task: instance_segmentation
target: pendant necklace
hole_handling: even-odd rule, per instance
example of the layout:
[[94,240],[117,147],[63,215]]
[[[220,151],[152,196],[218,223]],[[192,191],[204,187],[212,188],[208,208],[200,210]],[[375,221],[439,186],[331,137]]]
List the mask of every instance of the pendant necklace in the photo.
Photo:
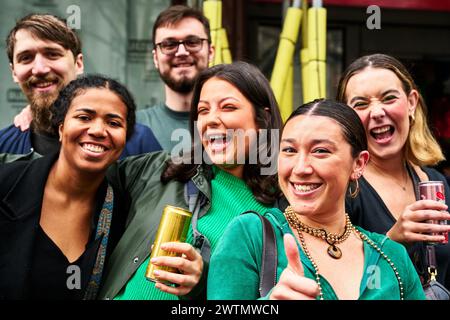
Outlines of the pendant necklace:
[[288,222],[292,226],[296,229],[322,239],[326,241],[329,246],[327,249],[327,252],[329,256],[335,259],[340,259],[342,255],[342,252],[336,245],[345,241],[349,237],[351,233],[352,225],[350,219],[346,213],[346,223],[344,232],[340,235],[328,232],[322,228],[315,228],[308,226],[300,221],[298,219],[296,214],[293,210],[291,206],[288,206],[285,211],[285,215]]
[[285,216],[291,227],[296,230],[300,241],[300,244],[305,254],[310,261],[314,269],[315,279],[319,289],[319,299],[324,301],[324,296],[322,288],[321,280],[318,266],[313,259],[307,247],[303,236],[302,231],[325,240],[330,246],[326,252],[334,259],[339,259],[342,255],[341,250],[334,244],[344,242],[349,236],[352,231],[363,241],[368,243],[371,247],[377,251],[380,255],[391,267],[394,273],[398,283],[400,296],[400,300],[404,300],[404,290],[403,283],[397,268],[392,261],[375,242],[370,239],[364,234],[355,228],[351,222],[347,213],[346,214],[346,226],[342,235],[331,234],[322,229],[309,227],[298,220],[296,214],[290,206],[288,206],[285,211]]

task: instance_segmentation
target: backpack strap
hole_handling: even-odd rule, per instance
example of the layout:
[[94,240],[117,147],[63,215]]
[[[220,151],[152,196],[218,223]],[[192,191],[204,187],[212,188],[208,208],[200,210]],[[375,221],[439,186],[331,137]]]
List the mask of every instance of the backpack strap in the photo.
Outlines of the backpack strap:
[[241,214],[253,213],[257,215],[260,219],[263,227],[263,239],[262,262],[260,274],[260,278],[259,291],[261,297],[266,296],[269,292],[276,284],[277,256],[277,248],[275,235],[273,227],[269,220],[257,212],[255,211],[247,211]]
[[193,230],[194,244],[195,247],[200,249],[200,253],[203,259],[203,261],[209,264],[211,251],[211,246],[208,238],[199,232],[197,227],[198,223],[199,215],[201,209],[205,202],[205,197],[199,190],[192,180],[189,180],[185,185],[185,199],[188,205],[189,209],[192,213],[191,225]]

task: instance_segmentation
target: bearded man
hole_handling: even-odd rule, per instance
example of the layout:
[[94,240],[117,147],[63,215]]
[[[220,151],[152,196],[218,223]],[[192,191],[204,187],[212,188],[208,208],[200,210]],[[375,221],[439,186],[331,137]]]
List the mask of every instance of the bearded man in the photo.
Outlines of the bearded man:
[[[59,149],[58,133],[53,130],[51,124],[52,116],[51,107],[62,89],[84,71],[82,48],[81,42],[77,34],[60,18],[52,15],[42,14],[31,14],[19,20],[9,34],[6,41],[8,56],[13,79],[20,87],[28,100],[29,104],[21,113],[22,125],[17,127],[13,125],[0,130],[0,153],[24,154],[33,151],[43,155],[55,152]],[[131,155],[160,150],[160,146],[150,129],[143,125],[137,124],[134,128],[134,133],[127,142],[121,158]]]
[[[211,43],[210,28],[208,20],[201,11],[185,6],[178,5],[170,7],[159,14],[153,26],[153,62],[165,84],[165,102],[137,112],[137,121],[151,128],[163,149],[170,152],[179,142],[171,140],[172,134],[176,129],[184,129],[189,130],[189,114],[194,83],[199,73],[209,67],[209,62],[213,60],[214,49]],[[186,138],[187,148],[190,148],[191,140]]]

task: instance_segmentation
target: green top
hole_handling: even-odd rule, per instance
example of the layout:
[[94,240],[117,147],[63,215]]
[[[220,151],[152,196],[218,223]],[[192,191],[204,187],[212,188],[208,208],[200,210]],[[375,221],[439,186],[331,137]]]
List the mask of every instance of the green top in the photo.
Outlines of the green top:
[[[173,150],[178,153],[184,147],[190,150],[191,146],[191,140],[189,130],[189,112],[179,112],[171,110],[164,103],[160,103],[152,107],[146,109],[140,110],[136,112],[136,122],[148,126],[152,131],[160,144],[164,150],[170,153]],[[183,132],[174,132],[178,129],[183,129]],[[174,134],[173,139],[176,141],[172,141],[172,134]]]
[[[251,191],[244,181],[232,175],[213,166],[214,177],[211,182],[212,193],[211,206],[207,213],[198,220],[198,230],[208,238],[211,244],[211,253],[213,254],[217,244],[226,227],[232,219],[247,210],[254,210],[261,213],[267,210],[267,207],[257,201],[254,197]],[[178,299],[178,297],[173,295],[162,292],[154,287],[154,283],[145,278],[145,272],[149,261],[149,257],[140,266],[122,291],[114,298],[120,300],[165,300]],[[187,242],[193,243],[192,227],[190,229],[187,238]]]
[[[259,284],[259,273],[261,266],[262,242],[262,226],[258,216],[249,214],[238,217],[232,221],[225,231],[211,259],[208,276],[207,293],[208,299],[217,300],[222,299],[251,300],[260,298],[258,290]],[[400,293],[398,281],[392,268],[386,261],[374,248],[364,241],[364,272],[361,282],[359,300],[400,300]],[[426,299],[418,276],[403,246],[378,233],[370,233],[358,227],[356,228],[377,244],[392,261],[399,272],[403,285],[405,299]],[[274,207],[263,215],[273,224],[277,243],[278,257],[277,280],[287,265],[287,259],[284,251],[283,234],[288,233],[293,234],[282,212]],[[306,256],[297,242],[306,277],[315,280],[315,272],[310,260]],[[337,300],[337,296],[333,289],[324,277],[320,276],[324,299]],[[267,296],[261,299],[267,299],[270,295],[270,291]]]

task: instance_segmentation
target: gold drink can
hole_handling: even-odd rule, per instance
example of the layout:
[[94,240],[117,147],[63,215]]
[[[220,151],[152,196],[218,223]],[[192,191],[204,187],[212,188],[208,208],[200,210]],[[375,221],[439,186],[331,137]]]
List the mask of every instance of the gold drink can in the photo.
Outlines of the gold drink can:
[[[161,244],[167,242],[185,242],[190,225],[192,214],[190,211],[180,208],[168,205],[167,204],[164,208],[151,253],[150,260],[154,257],[161,256],[167,256],[171,257],[180,256],[178,253],[165,251],[160,248]],[[155,282],[158,282],[153,273],[156,270],[161,270],[174,273],[178,273],[178,269],[164,266],[156,266],[149,262],[146,271],[145,275],[148,280]]]

